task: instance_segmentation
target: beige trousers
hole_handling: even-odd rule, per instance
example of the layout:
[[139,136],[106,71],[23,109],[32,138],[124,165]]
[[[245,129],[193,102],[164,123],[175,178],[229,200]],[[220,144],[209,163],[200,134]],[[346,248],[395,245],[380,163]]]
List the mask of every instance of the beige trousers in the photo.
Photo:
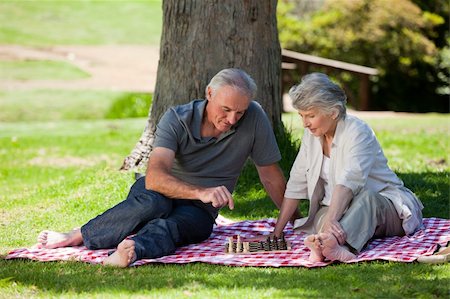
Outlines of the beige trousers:
[[[402,221],[399,217],[394,206],[390,200],[378,193],[367,190],[364,190],[354,197],[349,207],[343,216],[339,221],[347,236],[346,243],[358,252],[362,249],[371,238],[376,237],[399,236],[405,235],[402,225]],[[316,233],[321,231],[325,216],[329,208],[328,206],[322,206],[315,215],[314,222],[314,230]]]

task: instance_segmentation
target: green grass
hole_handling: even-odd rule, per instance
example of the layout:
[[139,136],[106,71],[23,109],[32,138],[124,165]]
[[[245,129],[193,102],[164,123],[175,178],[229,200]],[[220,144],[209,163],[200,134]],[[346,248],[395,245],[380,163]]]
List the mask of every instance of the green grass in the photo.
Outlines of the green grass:
[[148,94],[113,91],[62,90],[46,89],[41,90],[20,90],[0,91],[0,122],[19,122],[42,121],[51,121],[81,119],[124,118],[142,116],[147,116],[152,97]]
[[51,79],[66,80],[87,78],[91,76],[73,65],[66,62],[60,61],[32,60],[27,60],[25,61],[0,61],[0,80],[20,80],[24,81],[31,80],[47,80]]
[[58,0],[49,1],[3,0],[0,4],[0,44],[13,44],[31,46],[64,45],[90,45],[123,44],[158,45],[162,28],[162,2],[158,0],[122,1]]
[[[4,273],[10,278],[0,282],[3,296],[9,298],[17,296],[39,298],[131,298],[289,298],[446,298],[448,294],[449,273],[447,267],[426,265],[377,262],[328,267],[319,269],[289,268],[280,269],[270,268],[244,268],[198,264],[181,265],[155,265],[123,270],[108,269],[98,266],[62,262],[41,264],[35,262],[21,261],[8,262],[0,261],[0,275]],[[11,263],[16,264],[15,268],[10,267]]]
[[[335,298],[387,297],[392,298],[443,298],[449,296],[450,265],[429,265],[386,262],[370,262],[354,264],[338,264],[317,269],[295,268],[246,268],[219,266],[204,264],[172,265],[151,265],[121,270],[74,262],[43,263],[14,260],[0,260],[0,297],[75,298],[136,297],[163,298],[183,297],[202,298],[208,297],[269,298],[296,298],[300,297]],[[6,254],[9,250],[33,245],[37,234],[44,229],[68,230],[83,223],[123,199],[133,181],[132,174],[117,171],[122,161],[137,141],[146,122],[145,118],[115,120],[68,120],[33,122],[0,122],[0,241],[0,254]],[[406,185],[416,192],[425,204],[424,216],[449,218],[448,115],[422,115],[398,119],[369,119],[377,134],[395,171],[405,180]],[[249,164],[240,178],[235,195],[236,207],[234,211],[224,210],[223,215],[235,219],[255,219],[277,216],[277,212],[258,182],[254,167]],[[284,157],[290,161],[296,153],[290,141],[280,140]],[[300,138],[302,132],[297,123],[293,133]],[[290,162],[285,160],[283,168],[287,174]],[[429,165],[428,161],[442,161],[446,161]],[[285,122],[293,115],[284,115]]]

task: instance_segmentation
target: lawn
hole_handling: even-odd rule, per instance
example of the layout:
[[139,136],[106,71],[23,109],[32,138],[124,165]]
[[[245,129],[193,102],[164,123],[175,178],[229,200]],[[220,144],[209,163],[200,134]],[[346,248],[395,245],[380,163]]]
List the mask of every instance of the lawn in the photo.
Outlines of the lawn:
[[134,44],[145,45],[159,45],[162,24],[162,2],[158,0],[140,0],[128,1],[52,0],[33,1],[19,0],[0,1],[0,44],[13,44],[31,46],[78,45]]
[[40,80],[53,79],[68,80],[86,78],[90,76],[89,74],[74,66],[66,62],[60,61],[32,60],[25,61],[0,61],[0,80],[20,80],[24,81],[31,80]]
[[142,116],[148,115],[148,111],[151,100],[151,94],[133,93],[121,91],[112,91],[100,90],[96,91],[86,90],[37,89],[30,90],[14,90],[0,91],[0,122],[12,123],[19,122],[44,122],[64,120],[116,118],[122,118]]
[[[338,264],[316,269],[294,268],[246,268],[219,266],[205,264],[173,265],[152,265],[120,270],[73,262],[44,263],[0,260],[0,293],[6,297],[59,297],[82,298],[127,297],[131,296],[156,298],[189,297],[197,298],[234,296],[239,298],[300,297],[421,297],[425,298],[444,297],[449,295],[450,265],[406,264],[380,261],[346,265]],[[13,248],[33,245],[38,232],[46,228],[68,230],[83,223],[123,199],[133,181],[132,174],[118,171],[123,158],[131,151],[145,124],[146,118],[128,119],[66,120],[31,122],[0,122],[0,179],[2,183],[0,187],[0,253],[5,254]],[[449,218],[448,115],[435,115],[431,114],[394,119],[368,119],[379,137],[393,168],[411,189],[415,190],[425,205],[424,216]],[[233,212],[225,210],[223,215],[235,219],[255,219],[277,216],[276,210],[257,181],[254,167],[248,166],[241,178],[235,194],[236,208]],[[283,115],[284,122],[292,125],[293,134],[299,137],[302,131],[294,115]],[[282,165],[287,173],[289,160]]]

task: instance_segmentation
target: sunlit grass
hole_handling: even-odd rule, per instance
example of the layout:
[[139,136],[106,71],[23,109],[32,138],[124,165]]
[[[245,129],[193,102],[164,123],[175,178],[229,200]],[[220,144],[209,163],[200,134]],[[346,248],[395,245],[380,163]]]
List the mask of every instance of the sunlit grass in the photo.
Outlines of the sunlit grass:
[[[115,91],[66,90],[50,89],[42,89],[36,90],[18,90],[0,91],[0,122],[10,123],[13,122],[33,122],[37,121],[44,122],[65,120],[88,119],[116,118],[137,117],[135,115],[146,116],[150,105],[149,95],[144,95],[140,93],[134,93]],[[140,103],[139,107],[136,103]]]
[[51,79],[66,80],[87,78],[91,76],[82,70],[71,64],[63,61],[32,60],[26,60],[24,61],[0,61],[0,80],[20,80],[24,81],[31,80],[47,80]]
[[30,46],[75,45],[135,44],[144,45],[158,45],[160,39],[162,27],[162,2],[158,0],[118,1],[92,1],[86,0],[70,1],[64,0],[36,1],[11,0],[0,2],[0,44],[14,44]]
[[[128,269],[112,269],[99,266],[73,262],[42,263],[16,260],[10,261],[0,260],[0,297],[75,298],[125,298],[129,297],[162,298],[186,297],[199,298],[211,297],[266,298],[337,298],[379,297],[383,298],[444,297],[449,293],[450,266],[379,262],[334,265],[316,269],[296,268],[249,268],[218,266],[205,264],[173,265],[150,265]],[[118,172],[123,158],[131,151],[145,125],[146,118],[116,120],[79,120],[0,123],[0,229],[0,254],[5,254],[14,248],[32,246],[39,231],[49,228],[64,231],[80,225],[123,199],[133,181],[132,173]],[[439,160],[446,155],[448,147],[443,140],[449,137],[444,116],[424,115],[412,120],[367,120],[373,125],[390,161],[394,148],[398,151],[398,162],[394,162],[396,171],[408,187],[415,191],[425,204],[425,217],[449,218],[449,182],[448,159],[436,166],[414,161],[414,151],[424,156],[424,160]],[[235,195],[236,208],[232,211],[224,209],[224,215],[233,219],[257,219],[277,216],[277,211],[262,189],[253,166],[248,165],[240,178]],[[293,159],[296,153],[286,140],[279,140],[285,160]],[[426,123],[433,124],[431,129],[424,126],[425,135],[417,128]],[[282,163],[285,174],[289,172],[289,161]],[[392,132],[384,125],[390,121],[394,128]],[[404,166],[416,162],[414,171]],[[405,140],[417,143],[413,150]],[[434,150],[430,149],[427,140],[433,140]],[[398,131],[404,132],[401,137]]]

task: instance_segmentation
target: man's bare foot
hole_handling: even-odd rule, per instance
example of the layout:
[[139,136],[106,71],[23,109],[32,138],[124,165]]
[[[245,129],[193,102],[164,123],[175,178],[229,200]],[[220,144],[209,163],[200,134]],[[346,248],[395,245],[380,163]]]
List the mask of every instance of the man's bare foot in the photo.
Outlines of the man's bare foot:
[[309,248],[311,252],[308,259],[312,262],[320,262],[324,261],[324,257],[322,253],[322,249],[320,247],[320,243],[319,245],[320,240],[318,239],[318,235],[311,235],[307,237],[306,237],[304,241],[304,245]]
[[40,245],[38,247],[51,249],[56,248],[82,245],[83,241],[81,232],[82,231],[78,228],[66,233],[62,233],[53,231],[49,231],[45,230],[40,233],[37,240]]
[[129,239],[125,239],[118,245],[117,250],[103,261],[103,264],[113,266],[124,268],[128,266],[136,260],[135,247],[135,242]]
[[356,255],[350,252],[347,247],[338,244],[338,241],[334,235],[326,233],[320,233],[319,237],[322,243],[322,254],[328,259],[332,261],[338,261],[345,262],[356,258]]

